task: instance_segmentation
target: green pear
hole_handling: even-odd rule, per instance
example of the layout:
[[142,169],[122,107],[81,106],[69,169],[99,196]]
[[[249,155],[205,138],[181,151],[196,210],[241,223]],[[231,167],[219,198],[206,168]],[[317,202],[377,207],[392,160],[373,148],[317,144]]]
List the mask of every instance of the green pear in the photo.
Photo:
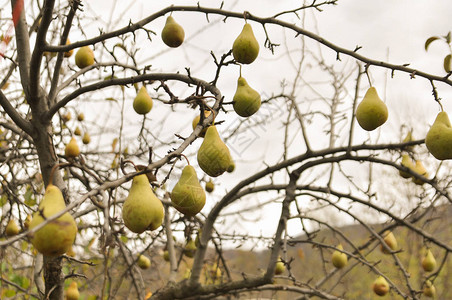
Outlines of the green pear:
[[379,296],[383,296],[387,294],[389,291],[389,285],[385,278],[381,276],[379,276],[373,283],[372,288],[376,295],[377,294]]
[[275,275],[279,275],[283,273],[285,270],[285,266],[281,259],[279,257],[275,267],[275,272],[274,270]]
[[436,296],[436,289],[434,285],[432,284],[430,280],[427,280],[424,287],[423,291],[423,295],[430,298],[435,298]]
[[243,28],[241,32],[234,42],[232,48],[234,59],[238,62],[244,64],[249,64],[253,62],[257,58],[259,51],[259,44],[254,35],[252,28],[250,24],[246,23]]
[[72,137],[69,143],[66,145],[65,150],[65,156],[69,158],[73,158],[77,157],[80,153],[80,150],[76,140],[74,137]]
[[163,259],[167,262],[169,262],[170,261],[169,252],[170,251],[166,250],[163,252]]
[[432,253],[430,249],[428,249],[426,254],[421,263],[423,268],[425,272],[429,272],[433,271],[436,267],[437,263],[436,264],[436,260]]
[[172,16],[168,16],[164,27],[161,34],[162,39],[165,44],[170,47],[175,48],[179,46],[183,43],[185,35],[184,28],[183,30],[182,26],[177,23]]
[[133,232],[137,233],[141,233],[148,229],[153,230],[157,229],[162,224],[164,213],[163,205],[159,199],[155,195],[149,183],[148,178],[145,174],[134,176],[129,194],[124,203],[122,211],[122,216],[126,227]]
[[16,223],[13,219],[10,219],[5,229],[5,232],[6,236],[12,236],[17,235],[20,231],[20,229]]
[[258,92],[251,88],[243,77],[240,76],[238,79],[236,92],[233,98],[233,107],[235,111],[239,116],[244,117],[248,117],[252,115],[257,112],[261,105],[261,98]]
[[[398,245],[397,241],[393,233],[389,231],[387,231],[383,233],[383,239],[387,246],[393,251],[394,251],[397,249]],[[386,249],[387,248],[382,245],[380,245],[380,248],[382,252],[386,254],[390,254],[391,252]]]
[[147,269],[151,266],[151,262],[149,258],[143,255],[139,255],[138,259],[137,264],[141,269]]
[[75,62],[77,66],[81,69],[82,69],[89,66],[94,64],[94,54],[92,50],[89,46],[82,46],[77,52],[75,56]]
[[[193,119],[192,124],[192,126],[193,130],[194,130],[200,121],[200,115],[198,115]],[[204,137],[207,130],[207,128],[204,128],[199,135],[200,137]],[[208,111],[204,111],[204,116],[207,118],[211,113],[211,112],[207,110]]]
[[66,292],[66,300],[78,300],[80,296],[79,291],[77,286],[77,282],[73,281],[68,288]]
[[211,181],[213,180],[209,180],[209,181],[205,183],[205,189],[208,193],[212,193],[214,191],[214,187],[215,187],[213,182]]
[[194,167],[190,165],[186,165],[183,170],[180,179],[174,187],[171,193],[171,201],[176,209],[180,212],[187,216],[193,216],[200,212],[205,205],[206,197],[204,190],[200,184],[198,180],[196,172]]
[[[339,269],[342,268],[347,265],[348,261],[347,255],[341,251],[335,250],[332,255],[332,262],[335,267]],[[337,247],[338,248],[336,249],[343,250],[343,247],[340,243]]]
[[224,143],[221,139],[217,130],[215,126],[213,125],[208,127],[203,142],[200,147],[198,151],[197,156],[198,163],[202,170],[207,174],[212,177],[216,177],[222,174],[230,168],[233,163],[228,147]]
[[[63,254],[70,249],[75,239],[77,231],[77,227],[74,218],[67,212],[58,218],[48,223],[43,227],[31,235],[31,241],[34,247],[42,254],[48,256],[58,256]],[[53,184],[49,184],[45,191],[44,197],[38,206],[38,210],[33,215],[32,221],[30,223],[30,229],[34,228],[49,218],[65,209],[66,207],[63,196],[59,188]]]
[[186,244],[183,251],[184,255],[190,258],[193,258],[197,248],[195,243],[194,240],[190,239],[189,239]]
[[[414,164],[412,159],[411,158],[408,154],[403,154],[402,156],[402,160],[401,165],[410,169],[414,170],[415,168],[415,164]],[[412,177],[412,175],[406,172],[399,170],[399,172],[400,176],[404,178],[408,178]]]
[[388,110],[386,105],[379,97],[375,88],[371,86],[366,93],[363,99],[359,104],[356,110],[356,117],[359,124],[362,128],[368,131],[371,131],[384,124],[388,117]]
[[[416,159],[415,165],[413,169],[413,171],[425,177],[428,177],[428,174],[424,166],[421,161],[417,160]],[[423,180],[413,177],[412,179],[414,183],[418,185],[423,185],[425,182]]]
[[145,87],[143,87],[145,86],[141,87],[135,98],[133,102],[133,107],[136,112],[136,113],[144,115],[146,114],[152,109],[153,105],[153,101],[151,97],[149,95]]
[[430,153],[436,158],[440,160],[452,159],[452,127],[448,116],[446,112],[440,112],[437,116],[433,124],[429,130],[425,139],[425,143]]

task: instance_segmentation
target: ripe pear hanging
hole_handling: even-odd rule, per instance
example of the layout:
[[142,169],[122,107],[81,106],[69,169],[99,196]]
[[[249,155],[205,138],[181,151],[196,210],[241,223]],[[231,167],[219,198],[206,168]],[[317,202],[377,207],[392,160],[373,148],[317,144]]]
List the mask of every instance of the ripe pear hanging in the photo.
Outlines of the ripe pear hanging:
[[6,236],[12,236],[17,235],[20,231],[20,229],[14,220],[15,219],[10,219],[5,229],[5,232]]
[[447,113],[442,110],[437,116],[433,124],[429,130],[425,139],[425,143],[430,153],[436,158],[440,160],[452,159],[452,127]]
[[145,115],[146,114],[152,109],[153,105],[153,101],[151,97],[149,95],[145,87],[143,87],[145,86],[141,87],[135,98],[133,102],[133,107],[135,111],[139,114]]
[[383,296],[387,294],[389,291],[389,285],[385,278],[381,276],[379,276],[373,283],[372,288],[376,295],[377,294],[379,296]]
[[73,158],[77,157],[80,153],[80,150],[76,140],[74,137],[72,137],[69,143],[66,145],[65,150],[65,156],[68,158]]
[[230,169],[233,164],[232,158],[228,148],[221,139],[215,126],[213,125],[208,127],[204,140],[199,149],[197,155],[198,164],[205,173],[212,177],[216,177],[219,176],[229,169]]
[[257,58],[259,51],[259,44],[254,35],[251,25],[248,23],[246,23],[243,28],[241,32],[234,42],[232,48],[234,59],[238,62],[244,64],[249,64],[253,62]]
[[[410,169],[414,170],[415,166],[412,159],[411,158],[408,154],[403,154],[402,156],[402,160],[401,165]],[[399,170],[399,173],[401,177],[406,178],[411,178],[412,176],[412,175],[406,172]]]
[[124,203],[122,214],[125,226],[134,233],[141,233],[148,229],[154,230],[162,224],[164,213],[163,205],[153,192],[149,183],[148,178],[144,173],[133,178],[132,185],[129,191],[129,194]]
[[190,238],[187,242],[185,246],[183,251],[184,255],[190,258],[193,258],[197,249],[196,245],[193,239]]
[[384,124],[388,117],[388,110],[385,103],[380,99],[375,88],[371,86],[366,93],[363,99],[356,109],[356,117],[359,124],[362,128],[368,131],[371,131]]
[[233,98],[233,107],[236,113],[242,117],[248,117],[252,115],[260,109],[261,103],[261,98],[259,93],[255,90],[250,87],[247,82],[241,75],[238,79],[236,92]]
[[94,54],[92,49],[88,46],[82,46],[77,52],[75,56],[75,62],[77,66],[81,69],[82,69],[89,66],[94,64]]
[[[424,166],[420,160],[416,160],[415,165],[413,169],[413,171],[425,177],[428,177],[428,175],[427,171]],[[414,183],[418,185],[423,185],[425,182],[423,180],[413,177],[412,179]]]
[[[34,247],[42,254],[48,256],[55,256],[62,255],[70,249],[75,239],[77,231],[77,227],[74,218],[67,212],[58,218],[48,223],[43,227],[31,235],[31,241]],[[30,230],[34,228],[49,218],[65,209],[66,207],[63,196],[59,188],[52,184],[49,184],[46,189],[44,197],[40,203],[37,211],[33,215],[30,225]]]
[[[389,231],[387,231],[383,233],[383,239],[386,244],[389,248],[390,250],[394,251],[397,249],[398,245],[397,241],[393,233]],[[386,249],[387,248],[382,245],[380,245],[380,248],[382,252],[386,254],[390,254],[390,251]]]
[[421,264],[425,272],[432,272],[436,267],[436,260],[432,253],[430,249],[428,249],[426,254],[424,258],[422,260]]
[[73,281],[68,288],[66,292],[66,300],[78,300],[80,296],[80,294],[77,286],[77,282]]
[[423,289],[423,295],[430,298],[435,298],[436,296],[436,289],[435,287],[430,280],[427,280]]
[[285,271],[285,267],[284,262],[280,259],[282,258],[278,258],[278,260],[275,267],[275,272],[274,270],[275,275],[279,275],[283,273]]
[[187,216],[193,216],[200,212],[205,205],[206,197],[204,190],[200,184],[198,180],[196,172],[193,166],[187,164],[183,170],[180,179],[174,187],[171,193],[171,201],[176,209],[180,212]]
[[[335,250],[332,255],[332,263],[335,267],[339,269],[342,268],[347,265],[348,259],[346,254],[337,250]],[[340,243],[337,247],[337,249],[342,250],[343,250],[343,247]]]
[[162,39],[165,44],[170,47],[174,48],[178,47],[183,43],[185,35],[184,28],[183,30],[182,26],[177,23],[172,16],[168,16],[164,27],[161,34]]
[[149,258],[141,254],[140,254],[138,258],[137,265],[142,269],[147,269],[151,266],[151,262]]

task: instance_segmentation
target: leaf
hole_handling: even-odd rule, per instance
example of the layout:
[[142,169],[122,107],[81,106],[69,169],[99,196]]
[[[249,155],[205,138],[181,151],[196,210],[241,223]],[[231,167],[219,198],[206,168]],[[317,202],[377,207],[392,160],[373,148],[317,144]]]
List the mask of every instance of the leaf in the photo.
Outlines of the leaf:
[[443,38],[445,38],[447,43],[450,44],[451,42],[451,33],[449,30],[448,34]]
[[452,71],[452,54],[447,55],[444,59],[444,70],[448,73]]
[[116,101],[114,102],[118,101],[116,99],[112,97],[108,97],[107,99],[106,97],[106,100],[111,101]]
[[2,207],[6,204],[8,199],[6,194],[2,194],[0,198],[0,207]]
[[29,186],[28,186],[26,191],[24,195],[25,200],[24,203],[29,206],[34,206],[36,204],[36,200],[33,196],[33,191],[31,187]]
[[112,152],[115,152],[116,146],[119,140],[117,139],[119,138],[114,138],[112,142]]
[[425,43],[425,50],[427,51],[430,44],[434,41],[440,39],[439,37],[435,36],[428,38]]

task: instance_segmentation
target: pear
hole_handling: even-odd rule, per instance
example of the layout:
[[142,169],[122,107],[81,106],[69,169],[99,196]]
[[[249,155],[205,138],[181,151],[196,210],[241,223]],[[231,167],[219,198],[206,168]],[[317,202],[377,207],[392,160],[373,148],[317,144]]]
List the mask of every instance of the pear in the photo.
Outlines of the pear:
[[430,153],[436,158],[440,160],[452,159],[452,127],[447,113],[442,110],[437,116],[433,124],[429,130],[425,139],[425,143]]
[[[408,154],[403,154],[402,156],[402,160],[401,165],[410,169],[414,170],[415,168],[415,164],[414,164],[412,159],[411,158]],[[412,177],[412,175],[406,172],[399,170],[399,172],[400,176],[404,178],[408,178]]]
[[[393,233],[389,231],[387,231],[383,233],[383,239],[387,246],[393,251],[394,251],[397,249],[398,245],[397,241]],[[382,252],[386,254],[390,254],[391,252],[386,249],[387,248],[382,245],[380,245],[380,248]]]
[[[335,267],[339,269],[340,269],[347,265],[348,259],[346,254],[337,250],[335,250],[332,255],[332,262]],[[337,247],[337,249],[342,250],[343,250],[343,247],[340,243]]]
[[149,95],[145,87],[143,87],[145,86],[141,87],[135,98],[133,102],[133,107],[136,112],[136,113],[144,115],[146,114],[152,109],[153,105],[153,101],[151,97]]
[[[416,159],[415,165],[413,169],[413,171],[427,178],[428,174],[426,170],[421,161],[417,160]],[[412,179],[414,183],[418,185],[423,185],[425,182],[423,180],[413,177]]]
[[279,275],[283,273],[285,270],[285,266],[283,262],[282,262],[280,258],[279,258],[276,264],[274,273],[276,274],[274,275]]
[[222,174],[230,168],[233,163],[228,147],[224,143],[221,139],[215,126],[213,125],[208,127],[204,140],[199,149],[197,154],[197,158],[199,165],[203,171],[207,174],[212,177],[216,177]]
[[149,258],[143,255],[139,255],[138,259],[137,264],[141,269],[147,269],[151,266],[151,262]]
[[66,145],[65,150],[65,156],[68,158],[73,158],[77,157],[80,153],[80,150],[76,140],[74,137],[72,137],[69,143]]
[[[58,218],[48,223],[43,227],[31,235],[31,241],[34,247],[42,254],[48,256],[58,256],[63,254],[68,251],[74,242],[77,231],[77,227],[74,218],[67,212]],[[49,218],[65,209],[66,207],[62,193],[58,187],[52,184],[49,184],[45,191],[44,197],[40,203],[37,211],[33,215],[30,225],[31,230]]]
[[437,263],[436,264],[436,260],[432,253],[430,249],[428,249],[426,254],[421,263],[423,268],[425,272],[429,272],[433,271],[436,267]]
[[24,225],[23,223],[25,229],[28,229],[30,225],[32,218],[32,217],[29,213],[24,221]]
[[169,253],[168,250],[165,250],[163,253],[163,259],[168,262],[170,261]]
[[164,27],[161,34],[162,39],[165,44],[170,47],[174,48],[178,47],[183,43],[185,35],[184,28],[183,30],[182,26],[177,23],[172,16],[168,16]]
[[77,116],[77,120],[81,122],[85,119],[84,113],[79,113]]
[[[413,131],[409,131],[406,136],[403,140],[402,142],[404,143],[413,141],[412,132]],[[406,150],[411,151],[413,151],[414,147],[415,146],[408,146],[407,145]]]
[[74,131],[74,135],[79,136],[81,136],[81,130],[79,126],[77,126]]
[[208,193],[212,193],[214,189],[214,184],[211,179],[210,181],[209,179],[209,181],[205,183],[205,189]]
[[124,203],[122,211],[122,216],[126,227],[133,232],[138,233],[142,233],[147,229],[154,230],[162,224],[164,214],[163,205],[159,199],[157,198],[152,190],[147,177],[144,173],[133,178],[132,185],[129,191],[129,194]]
[[77,282],[73,281],[68,288],[66,292],[66,300],[78,300],[80,296],[77,285]]
[[5,229],[5,232],[6,236],[12,236],[17,235],[20,231],[20,229],[16,223],[13,219],[10,219]]
[[75,62],[77,66],[81,69],[82,69],[89,66],[94,64],[94,54],[92,50],[89,46],[82,46],[77,52],[75,56]]
[[261,103],[261,98],[258,92],[251,88],[243,77],[240,76],[238,79],[236,92],[233,98],[233,107],[235,111],[239,116],[244,117],[248,117],[252,115],[260,109]]
[[[193,130],[194,130],[200,121],[200,115],[198,115],[193,119],[192,124],[192,126]],[[199,135],[200,137],[204,137],[207,130],[207,128],[204,128]],[[207,110],[208,111],[204,111],[204,116],[207,118],[211,113],[211,112]]]
[[436,289],[434,285],[432,284],[430,280],[427,280],[423,289],[423,295],[430,298],[435,298],[436,296]]
[[370,87],[367,91],[363,99],[358,106],[356,110],[356,117],[359,124],[362,128],[368,131],[371,131],[384,124],[388,117],[388,110],[386,105],[379,97],[375,88],[376,87]]
[[197,248],[195,243],[194,240],[190,239],[189,239],[186,244],[183,251],[184,255],[190,258],[193,258]]
[[[71,50],[64,52],[64,57],[69,58],[67,57],[71,57],[74,51],[72,48]],[[70,44],[70,40],[68,39],[67,38],[66,45],[69,45]]]
[[253,62],[257,58],[259,51],[259,44],[254,35],[252,28],[250,24],[246,23],[243,28],[241,32],[234,42],[232,48],[234,59],[238,62],[244,64],[249,64]]
[[85,132],[82,139],[83,144],[85,144],[85,145],[90,143],[90,136],[88,132]]
[[187,164],[183,170],[180,179],[174,187],[171,193],[171,201],[176,209],[180,212],[187,216],[193,216],[200,212],[205,205],[206,197],[204,190],[200,184],[198,180],[196,172],[193,166]]
[[380,276],[373,282],[372,287],[373,291],[379,296],[383,296],[387,294],[389,291],[389,285],[385,278],[381,276]]

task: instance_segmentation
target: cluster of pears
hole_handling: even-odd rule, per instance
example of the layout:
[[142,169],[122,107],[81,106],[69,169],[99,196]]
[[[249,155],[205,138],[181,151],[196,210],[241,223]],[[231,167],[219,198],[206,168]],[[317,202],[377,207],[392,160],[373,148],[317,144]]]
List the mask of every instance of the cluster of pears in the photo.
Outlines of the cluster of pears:
[[[421,261],[421,265],[424,271],[427,272],[431,272],[435,270],[437,266],[437,263],[435,258],[433,254],[430,249],[427,249],[425,256],[423,257]],[[432,298],[436,298],[436,289],[432,282],[429,280],[427,280],[424,285],[423,292],[424,296]]]
[[448,116],[446,112],[441,111],[437,116],[433,124],[429,130],[427,134],[425,139],[425,143],[429,151],[433,156],[439,160],[443,160],[452,159],[452,127]]
[[[77,228],[74,218],[67,212],[61,216],[54,220],[48,223],[43,227],[36,231],[31,237],[31,241],[34,247],[42,254],[48,256],[56,256],[64,254],[71,248],[76,236]],[[29,227],[32,229],[44,222],[49,218],[60,212],[66,208],[63,196],[61,190],[56,186],[51,183],[50,182],[46,188],[44,197],[38,206],[38,210],[34,213]]]
[[129,193],[124,203],[122,211],[122,217],[127,228],[133,232],[137,233],[141,233],[147,230],[155,230],[162,224],[164,215],[164,210],[162,202],[158,199],[151,188],[150,183],[146,174],[141,174],[134,177],[132,183]]
[[370,131],[374,130],[385,123],[388,117],[388,110],[386,105],[381,99],[378,95],[375,87],[370,87],[367,91],[363,99],[359,104],[356,110],[356,118],[360,126],[365,130]]
[[206,199],[206,195],[204,190],[198,180],[196,172],[194,167],[190,165],[186,165],[182,171],[181,177],[174,187],[171,193],[171,201],[174,207],[180,212],[187,216],[193,216],[200,212],[204,206]]
[[93,65],[95,61],[94,60],[94,53],[92,49],[88,46],[82,46],[77,52],[75,56],[75,62],[77,66],[81,69]]
[[[404,153],[403,152],[402,157],[401,165],[422,176],[427,178],[428,177],[428,173],[422,162],[419,159],[413,160],[409,153]],[[418,185],[423,185],[425,182],[421,179],[418,178],[407,172],[400,170],[399,171],[399,175],[404,178],[408,179],[411,178],[414,183]],[[403,142],[408,142],[413,140],[411,131],[410,133],[409,131],[407,135],[404,139]],[[408,150],[413,150],[411,146]]]
[[183,42],[185,37],[185,33],[184,30],[181,25],[178,24],[171,15],[167,17],[165,25],[163,29],[162,28],[161,36],[164,43],[168,46],[174,48],[179,47]]
[[[77,125],[73,132],[74,135],[77,136],[82,136],[82,143],[86,145],[90,143],[91,139],[89,134],[86,130],[83,134],[83,137],[82,135],[82,131],[80,127],[78,126]],[[84,114],[83,113],[79,113],[77,116],[77,120],[80,122],[83,122],[85,118]]]
[[331,258],[332,263],[336,268],[340,269],[346,266],[348,262],[348,259],[346,254],[340,251],[344,250],[342,244],[340,244],[337,246],[337,250],[334,251],[332,255],[332,260]]
[[148,93],[145,86],[141,87],[133,101],[133,107],[136,113],[139,114],[144,115],[148,113],[152,109],[153,105],[153,101],[149,94]]
[[221,139],[215,125],[210,125],[207,129],[204,139],[198,151],[197,156],[198,163],[202,170],[211,177],[215,177],[219,176],[225,172],[231,172],[235,169],[235,165],[228,148]]

